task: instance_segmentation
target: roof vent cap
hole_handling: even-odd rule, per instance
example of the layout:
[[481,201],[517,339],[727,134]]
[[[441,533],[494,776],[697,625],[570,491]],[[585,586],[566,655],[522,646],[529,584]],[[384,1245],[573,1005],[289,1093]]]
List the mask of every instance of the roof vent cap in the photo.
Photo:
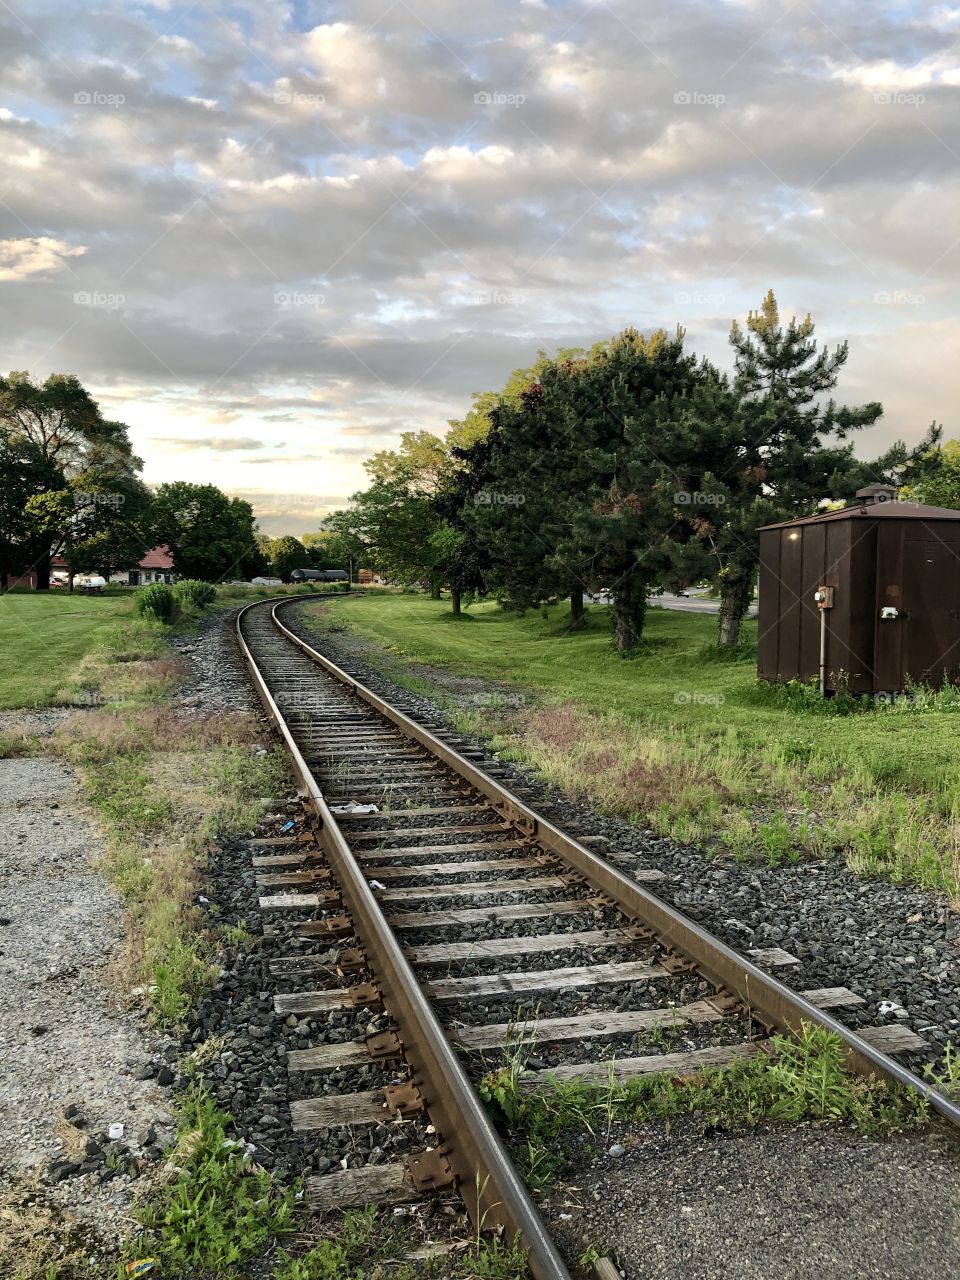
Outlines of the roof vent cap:
[[897,496],[897,489],[891,485],[880,483],[875,483],[857,489],[855,497],[865,504],[869,504],[895,501]]

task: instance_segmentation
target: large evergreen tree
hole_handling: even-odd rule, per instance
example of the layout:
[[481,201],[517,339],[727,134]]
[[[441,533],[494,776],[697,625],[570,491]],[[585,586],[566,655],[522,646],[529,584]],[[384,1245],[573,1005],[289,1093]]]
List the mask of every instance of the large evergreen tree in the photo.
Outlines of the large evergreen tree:
[[715,580],[721,599],[718,644],[735,647],[753,591],[759,562],[759,542],[756,531],[762,524],[808,513],[822,497],[843,496],[842,473],[854,467],[852,450],[836,447],[852,432],[876,422],[883,410],[877,401],[859,407],[840,405],[826,395],[835,388],[848,356],[848,344],[840,343],[832,352],[817,345],[811,316],[782,325],[775,296],[770,289],[757,312],[750,311],[745,330],[735,321],[729,338],[734,352],[733,404],[725,461],[716,465],[710,478],[723,501],[711,509],[713,527],[710,538],[716,558]]

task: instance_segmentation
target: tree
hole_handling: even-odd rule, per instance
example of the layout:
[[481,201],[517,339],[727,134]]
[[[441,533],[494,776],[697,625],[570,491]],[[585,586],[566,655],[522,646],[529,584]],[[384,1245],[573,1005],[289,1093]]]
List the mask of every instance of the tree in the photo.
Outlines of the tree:
[[696,450],[700,424],[698,396],[701,384],[712,376],[708,366],[684,352],[682,329],[672,339],[662,329],[646,337],[630,327],[608,343],[595,347],[586,363],[576,369],[568,438],[575,439],[573,485],[587,499],[574,511],[571,534],[559,547],[584,565],[590,586],[607,589],[613,597],[615,644],[620,652],[630,652],[642,638],[648,596],[658,585],[690,576],[703,553],[687,522],[676,510],[677,473]]
[[924,504],[960,510],[960,441],[951,439],[939,445],[938,427],[932,426],[923,444],[916,450],[912,465],[908,464],[905,475],[910,498]]
[[674,512],[677,463],[690,457],[694,435],[689,426],[691,400],[706,368],[684,353],[682,331],[671,340],[662,330],[646,337],[629,327],[610,341],[597,344],[586,356],[547,365],[522,396],[520,408],[496,414],[497,443],[493,464],[498,484],[515,486],[515,501],[501,503],[505,514],[495,519],[497,558],[514,595],[542,598],[560,584],[571,593],[573,625],[579,622],[577,602],[584,588],[612,593],[616,647],[628,653],[641,639],[648,593],[663,581],[681,575],[689,561],[703,556],[687,524]]
[[285,582],[289,582],[292,570],[310,567],[310,559],[304,545],[293,536],[285,535],[272,539],[269,550],[269,559],[270,569],[274,576],[281,578]]
[[332,513],[323,519],[320,530],[304,536],[304,544],[313,557],[317,568],[337,568],[355,572],[360,567],[382,567],[368,563],[374,553],[362,533],[359,513],[351,506]]
[[262,553],[256,542],[256,528],[251,504],[238,498],[230,498],[214,485],[178,481],[158,486],[153,501],[153,527],[156,540],[169,548],[178,575],[209,581],[215,581],[260,572],[264,563]]
[[[517,610],[535,607],[558,596],[571,596],[570,630],[584,626],[585,566],[556,556],[557,546],[572,528],[572,514],[581,500],[574,486],[566,482],[548,444],[550,427],[542,417],[543,384],[531,375],[523,389],[491,410],[491,429],[466,449],[455,450],[471,473],[465,519],[476,541],[479,565],[487,588],[496,591]],[[549,380],[556,366],[541,358],[537,378]]]
[[32,499],[62,481],[53,466],[44,463],[36,453],[25,453],[23,449],[13,446],[9,438],[0,431],[0,593],[6,589],[8,576],[19,575],[49,554],[49,539],[29,516],[28,508]]
[[305,549],[310,567],[316,569],[342,569],[349,572],[351,556],[343,541],[332,529],[322,529],[305,533],[300,540]]
[[811,317],[782,326],[774,292],[769,290],[758,312],[749,312],[745,331],[734,321],[729,339],[734,351],[734,374],[727,440],[718,440],[720,455],[709,456],[706,471],[714,495],[719,499],[710,509],[710,543],[716,559],[715,581],[721,597],[718,645],[735,647],[754,587],[759,560],[758,526],[806,513],[833,489],[843,489],[842,474],[855,466],[851,449],[836,448],[851,432],[872,424],[882,415],[882,406],[875,401],[858,407],[840,405],[822,396],[835,388],[848,356],[848,345],[842,342],[832,352],[818,347]]
[[26,511],[38,533],[57,539],[58,549],[67,561],[71,589],[77,572],[97,572],[108,578],[112,573],[137,563],[152,543],[151,498],[146,486],[134,475],[106,476],[92,471],[77,478],[60,489],[48,490],[31,498]]
[[[73,489],[75,495],[94,489],[105,493],[133,480],[143,464],[133,454],[125,424],[104,419],[98,406],[74,375],[55,374],[38,384],[25,372],[12,372],[6,377],[0,377],[0,439],[7,454],[17,457],[23,465],[35,467],[44,473],[45,485],[37,494]],[[62,497],[34,503],[35,530],[48,541],[34,556],[38,589],[49,588],[50,557],[68,544],[80,504]]]

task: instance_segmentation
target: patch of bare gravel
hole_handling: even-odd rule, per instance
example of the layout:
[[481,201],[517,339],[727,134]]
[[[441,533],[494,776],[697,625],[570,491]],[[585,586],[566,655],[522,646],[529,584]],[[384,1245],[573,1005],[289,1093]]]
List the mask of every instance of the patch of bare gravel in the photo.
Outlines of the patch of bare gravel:
[[[0,1041],[4,1062],[0,1080],[0,1192],[39,1180],[45,1197],[65,1218],[86,1222],[108,1246],[133,1229],[130,1205],[135,1191],[159,1164],[162,1147],[171,1136],[168,1089],[159,1082],[173,1076],[166,1062],[172,1047],[134,1015],[121,1009],[105,973],[121,942],[124,915],[120,899],[96,865],[103,852],[100,837],[83,810],[79,785],[71,770],[49,758],[0,759]],[[123,1137],[110,1143],[109,1125],[123,1124]],[[41,713],[36,729],[43,733],[47,713]]]
[[589,1245],[614,1256],[626,1280],[805,1280],[815,1276],[839,1280],[942,1280],[960,1275],[960,1146],[936,1131],[879,1143],[848,1131],[810,1126],[727,1133],[692,1122],[682,1122],[672,1130],[652,1125],[638,1132],[614,1130],[597,1154],[567,1172],[570,1184],[553,1193],[547,1212],[550,1227],[574,1258]]

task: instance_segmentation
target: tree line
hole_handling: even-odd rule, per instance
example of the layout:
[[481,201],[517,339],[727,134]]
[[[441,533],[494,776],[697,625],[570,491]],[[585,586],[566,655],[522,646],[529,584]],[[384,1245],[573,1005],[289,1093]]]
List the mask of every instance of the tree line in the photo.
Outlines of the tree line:
[[152,546],[167,545],[179,576],[212,581],[264,572],[269,568],[256,539],[256,526],[251,504],[228,496],[215,486],[176,481],[149,490],[140,477],[142,462],[133,452],[126,424],[108,419],[74,375],[56,374],[39,383],[23,371],[0,377],[0,591],[7,587],[9,579],[35,571],[38,590],[49,588],[53,556],[63,556],[70,575],[95,572],[105,576],[135,567]]
[[853,407],[832,398],[849,353],[845,342],[830,350],[818,344],[811,318],[782,322],[772,290],[757,310],[731,328],[732,371],[728,373],[685,350],[684,331],[643,334],[632,328],[592,347],[541,355],[532,367],[515,371],[501,391],[478,394],[464,419],[451,422],[444,438],[422,431],[403,434],[398,449],[377,453],[365,464],[371,483],[323,523],[324,531],[400,583],[427,582],[435,596],[448,586],[456,613],[467,596],[490,593],[518,610],[568,597],[570,628],[583,627],[585,594],[609,594],[616,647],[627,653],[641,640],[648,598],[657,592],[708,580],[720,596],[719,645],[736,647],[758,576],[759,526],[815,512],[822,504],[850,499],[863,484],[879,481],[921,490],[945,465],[938,427],[932,426],[913,450],[899,442],[872,462],[855,458],[851,435],[879,420],[883,407],[876,401]]

